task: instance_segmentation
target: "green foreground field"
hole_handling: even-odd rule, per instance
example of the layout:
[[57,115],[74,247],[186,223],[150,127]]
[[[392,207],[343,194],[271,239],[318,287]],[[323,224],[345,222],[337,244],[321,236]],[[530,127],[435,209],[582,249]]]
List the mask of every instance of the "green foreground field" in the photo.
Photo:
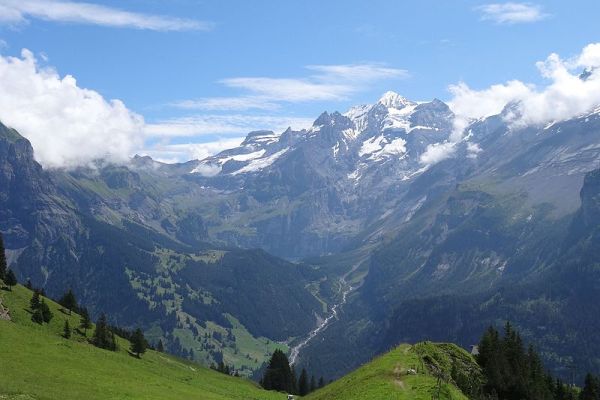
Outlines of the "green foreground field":
[[[421,343],[414,346],[408,345],[402,345],[364,365],[355,371],[304,398],[308,400],[431,400],[438,392],[437,379],[431,375],[423,362],[424,358],[441,360],[440,365],[444,370],[450,368],[450,357],[457,357],[469,364],[475,366],[474,362],[468,354],[456,346],[445,344]],[[468,400],[454,384],[442,382],[439,393],[439,398],[446,400]],[[418,373],[414,374],[408,373],[411,369]]]
[[[249,380],[227,376],[171,356],[149,350],[140,360],[128,354],[129,342],[119,339],[120,351],[114,352],[99,349],[87,343],[82,335],[74,331],[71,339],[65,339],[61,336],[66,318],[72,327],[79,326],[79,316],[75,314],[68,316],[56,303],[46,300],[55,316],[49,324],[39,325],[32,322],[28,308],[32,292],[21,286],[15,286],[12,292],[0,290],[3,305],[9,308],[12,321],[0,320],[0,399],[78,399],[161,399],[203,399],[210,400],[245,399],[266,400],[287,398],[284,394],[265,391]],[[91,337],[92,329],[86,334]]]

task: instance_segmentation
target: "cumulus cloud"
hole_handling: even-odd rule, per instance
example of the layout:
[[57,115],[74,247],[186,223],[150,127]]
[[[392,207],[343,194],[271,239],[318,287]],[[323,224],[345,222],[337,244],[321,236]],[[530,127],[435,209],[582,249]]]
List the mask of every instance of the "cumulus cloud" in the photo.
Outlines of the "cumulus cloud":
[[480,12],[482,20],[490,20],[500,24],[505,24],[528,23],[538,21],[548,17],[548,14],[544,13],[541,6],[529,3],[522,3],[509,2],[505,3],[497,3],[487,4],[476,7],[476,10]]
[[455,114],[454,129],[451,138],[453,142],[459,141],[465,128],[474,120],[483,118],[499,114],[509,102],[523,100],[532,94],[532,86],[516,80],[512,80],[504,84],[496,84],[482,90],[473,90],[466,83],[462,82],[455,85],[450,85],[448,89],[453,96],[450,106]]
[[[93,161],[101,158],[114,162],[124,162],[137,152],[156,155],[163,161],[185,161],[191,158],[204,158],[226,148],[236,146],[247,132],[262,129],[270,129],[277,132],[290,127],[297,129],[311,127],[312,119],[281,115],[208,114],[164,120],[149,124],[145,123],[143,117],[128,109],[121,101],[104,99],[98,92],[80,87],[72,75],[61,76],[53,68],[41,66],[35,56],[28,50],[23,50],[20,57],[0,57],[0,121],[16,129],[32,143],[36,159],[46,168],[70,168],[89,164]],[[181,142],[183,138],[191,138],[192,143],[174,144],[170,142]],[[197,140],[202,136],[222,139],[207,141]]]
[[0,22],[15,24],[21,24],[27,22],[28,18],[35,18],[50,21],[89,24],[113,27],[125,27],[138,29],[162,31],[207,30],[212,29],[212,24],[207,22],[130,12],[91,3],[47,0],[3,0],[0,6]]
[[67,167],[85,164],[97,158],[106,158],[117,161],[126,159],[134,148],[138,147],[142,143],[144,122],[142,117],[132,112],[119,100],[106,100],[97,92],[79,87],[74,77],[67,75],[62,77],[53,69],[39,66],[37,60],[29,50],[23,50],[20,57],[0,57],[0,120],[5,124],[15,128],[31,141],[35,151],[35,158],[46,167]]
[[374,63],[362,64],[316,65],[305,66],[307,70],[313,72],[304,77],[292,78],[253,77],[236,77],[224,79],[219,82],[225,86],[243,91],[238,97],[217,97],[183,101],[173,104],[181,108],[191,108],[211,110],[236,110],[259,109],[265,110],[279,108],[281,103],[295,103],[321,101],[336,101],[348,99],[352,95],[362,90],[368,89],[370,84],[377,81],[393,79],[403,79],[409,76],[408,72],[403,69],[392,68],[382,64]]
[[[541,87],[515,80],[502,84],[498,84],[482,90],[472,89],[464,83],[450,86],[449,90],[454,95],[449,105],[461,120],[472,120],[500,113],[508,103],[515,103],[515,112],[507,114],[505,118],[514,127],[539,124],[568,119],[589,111],[600,103],[600,64],[600,44],[595,43],[585,47],[579,55],[569,59],[563,59],[557,54],[551,54],[546,60],[535,63],[541,75],[548,83]],[[581,75],[585,70],[588,75],[584,80]]]
[[450,157],[455,153],[456,149],[456,143],[454,142],[447,141],[445,142],[432,144],[428,146],[426,150],[420,157],[420,163],[427,165],[432,165],[444,160]]
[[[569,119],[591,111],[600,105],[600,42],[587,45],[577,56],[564,60],[557,54],[550,54],[546,60],[536,63],[538,70],[547,83],[540,87],[517,80],[513,80],[502,84],[496,84],[481,90],[472,89],[464,82],[449,86],[449,90],[453,97],[449,104],[456,116],[454,130],[448,143],[457,143],[463,140],[463,131],[474,120],[500,114],[508,104],[512,104],[511,108],[504,113],[503,117],[511,129],[518,129],[526,126],[539,125]],[[424,164],[438,162],[453,155],[455,146],[435,144],[429,147],[421,159]],[[582,77],[584,71],[586,76]]]

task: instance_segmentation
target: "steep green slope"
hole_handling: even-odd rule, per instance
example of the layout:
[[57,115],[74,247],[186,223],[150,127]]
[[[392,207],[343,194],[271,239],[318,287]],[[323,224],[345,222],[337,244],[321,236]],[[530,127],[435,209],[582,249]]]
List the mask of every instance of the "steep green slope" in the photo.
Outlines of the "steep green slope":
[[140,360],[127,353],[129,346],[127,341],[119,339],[120,351],[114,352],[99,349],[87,343],[82,335],[74,331],[73,336],[68,340],[61,337],[65,319],[73,328],[79,325],[79,316],[75,314],[70,316],[64,313],[57,304],[47,301],[55,316],[49,324],[39,325],[32,322],[28,309],[32,291],[18,285],[10,292],[1,289],[0,298],[4,308],[9,307],[12,321],[0,320],[0,399],[83,399],[186,399],[195,398],[220,400],[231,399],[282,399],[282,394],[264,391],[248,380],[230,377],[167,355],[149,350]]
[[474,383],[481,379],[481,374],[479,368],[471,356],[463,350],[451,344],[436,344],[429,342],[423,342],[413,346],[404,344],[364,365],[355,371],[306,397],[307,400],[331,400],[342,399],[346,400],[359,399],[363,400],[376,399],[394,399],[429,400],[438,394],[438,375],[442,376],[439,388],[439,399],[468,399],[456,385],[458,381],[464,388],[475,387]]

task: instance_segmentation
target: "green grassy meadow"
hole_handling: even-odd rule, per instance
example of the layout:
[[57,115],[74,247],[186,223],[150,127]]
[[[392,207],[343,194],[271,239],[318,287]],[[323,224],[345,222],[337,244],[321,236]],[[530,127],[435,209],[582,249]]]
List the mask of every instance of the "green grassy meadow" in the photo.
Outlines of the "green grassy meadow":
[[[0,399],[91,399],[187,399],[223,400],[228,399],[286,399],[284,394],[265,391],[249,380],[227,376],[168,355],[149,350],[140,360],[128,354],[129,342],[119,338],[119,351],[113,352],[97,348],[87,343],[87,339],[75,331],[70,339],[65,339],[61,336],[66,318],[73,329],[79,325],[79,316],[75,314],[68,316],[57,303],[45,299],[55,316],[49,324],[39,325],[31,321],[28,308],[32,292],[20,285],[13,288],[12,292],[0,290],[3,305],[10,309],[12,321],[0,320]],[[87,336],[91,336],[93,329],[88,331]]]

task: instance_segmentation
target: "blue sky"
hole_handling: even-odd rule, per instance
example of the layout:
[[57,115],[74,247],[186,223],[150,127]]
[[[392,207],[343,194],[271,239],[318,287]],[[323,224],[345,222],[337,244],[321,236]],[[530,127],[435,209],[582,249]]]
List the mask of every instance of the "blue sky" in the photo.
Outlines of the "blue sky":
[[[546,84],[535,64],[554,52],[566,58],[579,54],[583,47],[600,39],[600,1],[551,1],[522,3],[494,1],[309,1],[153,0],[66,2],[42,0],[0,0],[0,55],[22,58],[21,49],[30,49],[38,69],[54,68],[58,76],[73,75],[78,88],[92,89],[106,100],[119,98],[131,112],[144,118],[144,124],[152,126],[141,143],[136,143],[140,150],[167,160],[183,159],[206,154],[229,144],[250,128],[281,128],[289,122],[297,127],[315,118],[324,110],[345,110],[353,104],[374,102],[384,91],[393,90],[413,100],[452,99],[448,86],[463,81],[476,90],[513,79],[537,85]],[[190,150],[170,146],[189,143],[213,143]]]

